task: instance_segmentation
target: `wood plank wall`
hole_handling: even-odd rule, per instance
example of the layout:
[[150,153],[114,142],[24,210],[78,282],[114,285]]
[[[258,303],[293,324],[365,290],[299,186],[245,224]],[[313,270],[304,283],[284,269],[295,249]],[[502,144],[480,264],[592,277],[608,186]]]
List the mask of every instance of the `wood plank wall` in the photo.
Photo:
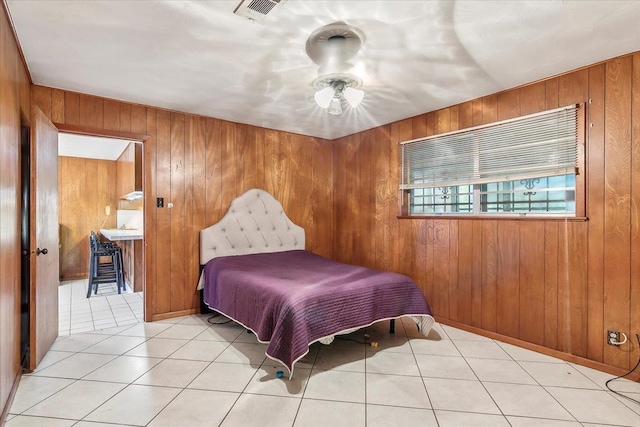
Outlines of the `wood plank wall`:
[[117,176],[116,187],[117,196],[121,197],[135,190],[135,173],[136,169],[135,162],[135,143],[131,142],[121,154],[116,161]]
[[[58,164],[59,178],[58,184],[59,194],[60,254],[60,276],[64,280],[88,277],[89,249],[88,238],[91,231],[98,232],[104,220],[104,228],[116,228],[116,212],[118,201],[118,195],[116,186],[117,166],[115,161],[60,156]],[[105,206],[110,206],[111,214],[106,218],[105,211]]]
[[[550,79],[431,112],[334,141],[335,257],[341,261],[397,271],[411,276],[421,287],[438,317],[623,369],[631,368],[638,358],[638,347],[632,334],[640,333],[640,236],[638,232],[640,205],[640,52]],[[424,219],[398,219],[398,142],[493,122],[557,107],[582,102],[588,103],[586,198],[588,221],[490,220],[432,218]],[[619,347],[605,345],[606,329],[615,329],[630,335],[631,342]]]
[[[333,171],[332,143],[324,140],[215,119],[175,112],[38,86],[32,86],[33,100],[53,122],[102,130],[133,132],[151,136],[143,144],[145,210],[145,262],[146,282],[145,299],[147,320],[180,314],[197,308],[196,286],[199,272],[199,230],[218,221],[226,211],[232,199],[252,188],[263,188],[281,201],[289,217],[307,230],[307,249],[328,257],[333,256],[333,191],[331,186]],[[165,208],[156,208],[156,197],[164,198]],[[174,206],[171,210],[166,207],[170,201]]]
[[30,81],[26,68],[23,63],[9,22],[4,3],[0,7],[0,417],[5,411],[7,401],[13,385],[20,372],[19,356],[20,342],[20,259],[20,131],[21,125],[28,125],[30,116]]

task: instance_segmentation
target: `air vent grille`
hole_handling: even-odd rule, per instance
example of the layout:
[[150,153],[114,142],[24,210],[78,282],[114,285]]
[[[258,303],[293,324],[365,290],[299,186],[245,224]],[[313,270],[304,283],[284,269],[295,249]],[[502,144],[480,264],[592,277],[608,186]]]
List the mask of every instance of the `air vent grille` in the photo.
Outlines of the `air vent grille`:
[[246,18],[252,20],[260,22],[264,20],[269,13],[277,6],[284,4],[288,0],[243,0],[234,11],[235,14]]

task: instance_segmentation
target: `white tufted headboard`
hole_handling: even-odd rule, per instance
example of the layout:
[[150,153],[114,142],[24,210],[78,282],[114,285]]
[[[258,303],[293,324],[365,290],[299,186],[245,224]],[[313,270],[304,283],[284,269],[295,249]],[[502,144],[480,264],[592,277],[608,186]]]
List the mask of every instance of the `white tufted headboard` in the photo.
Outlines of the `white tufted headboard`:
[[204,265],[212,258],[224,256],[283,251],[299,249],[305,249],[305,234],[304,229],[296,225],[286,216],[280,203],[268,192],[258,189],[251,189],[232,201],[229,209],[219,222],[200,231],[200,264]]

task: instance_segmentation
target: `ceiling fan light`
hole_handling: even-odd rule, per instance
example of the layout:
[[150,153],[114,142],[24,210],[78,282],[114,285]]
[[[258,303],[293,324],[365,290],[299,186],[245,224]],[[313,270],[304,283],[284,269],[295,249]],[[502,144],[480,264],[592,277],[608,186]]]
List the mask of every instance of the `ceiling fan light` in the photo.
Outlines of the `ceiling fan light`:
[[328,107],[328,113],[334,115],[338,115],[342,114],[342,108],[339,96],[332,98]]
[[355,89],[351,87],[349,87],[344,90],[343,94],[345,98],[349,103],[353,107],[357,107],[361,102],[364,96],[364,90]]
[[335,92],[332,87],[326,87],[318,91],[314,94],[314,98],[318,106],[322,108],[328,108],[331,102],[334,97]]

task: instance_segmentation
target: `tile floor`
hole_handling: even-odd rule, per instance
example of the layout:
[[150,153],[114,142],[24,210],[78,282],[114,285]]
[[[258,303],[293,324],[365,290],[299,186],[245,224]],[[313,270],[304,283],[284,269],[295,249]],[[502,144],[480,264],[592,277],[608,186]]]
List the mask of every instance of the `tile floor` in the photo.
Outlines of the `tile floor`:
[[86,279],[63,282],[59,287],[59,332],[60,336],[109,328],[118,326],[131,325],[143,321],[143,292],[118,294],[116,284],[100,284],[98,288],[98,294],[92,294],[91,298],[86,298],[88,283]]
[[[77,427],[136,426],[310,427],[455,426],[543,426],[560,427],[583,426],[640,426],[640,406],[609,393],[603,386],[609,375],[449,327],[436,325],[428,339],[421,336],[409,321],[398,322],[396,335],[388,334],[386,321],[366,329],[371,339],[379,342],[378,348],[338,339],[328,346],[314,343],[309,354],[298,363],[292,380],[276,378],[276,371],[283,369],[264,355],[265,346],[256,342],[254,336],[235,324],[209,325],[205,316],[193,315],[161,322],[143,323],[60,337],[34,373],[23,376],[10,411],[7,427],[32,426]],[[636,399],[640,399],[640,384],[622,379],[613,386]],[[362,341],[364,331],[358,331],[349,336]]]

